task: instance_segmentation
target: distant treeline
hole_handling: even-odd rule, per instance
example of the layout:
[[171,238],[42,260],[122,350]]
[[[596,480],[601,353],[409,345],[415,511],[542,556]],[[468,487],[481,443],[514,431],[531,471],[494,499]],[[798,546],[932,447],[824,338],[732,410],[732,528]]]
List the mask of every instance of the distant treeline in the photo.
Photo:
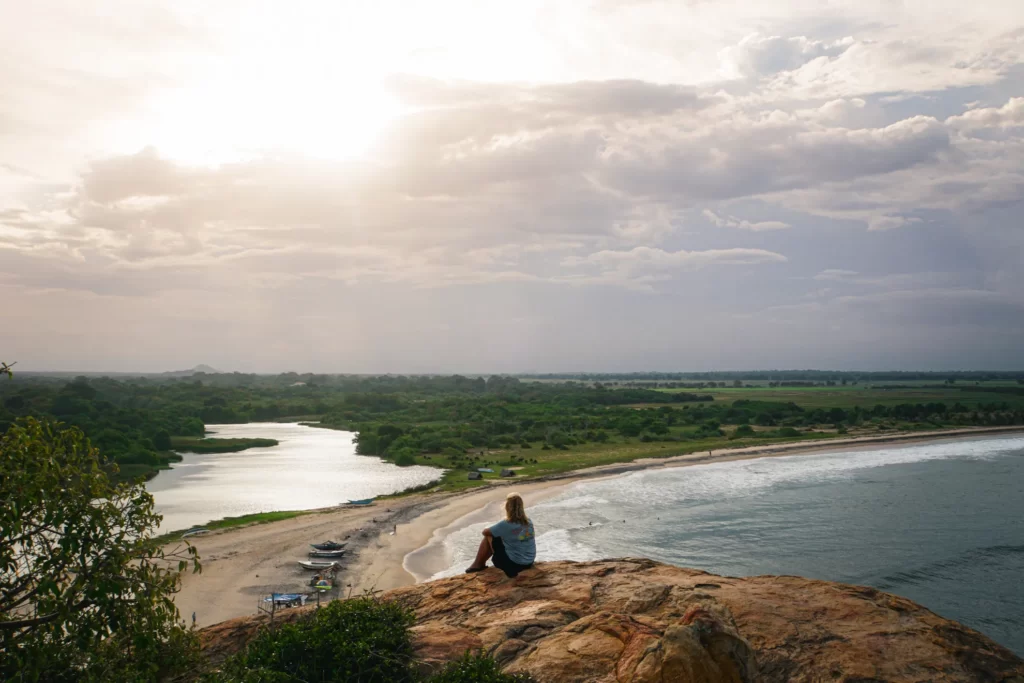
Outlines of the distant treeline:
[[831,381],[864,382],[947,381],[1016,381],[1024,383],[1024,371],[865,371],[797,370],[760,370],[756,371],[672,372],[615,373],[569,373],[517,374],[516,377],[527,379],[597,382],[624,381],[663,381],[732,382],[736,380],[744,380],[762,382],[779,382],[802,381],[816,384]]

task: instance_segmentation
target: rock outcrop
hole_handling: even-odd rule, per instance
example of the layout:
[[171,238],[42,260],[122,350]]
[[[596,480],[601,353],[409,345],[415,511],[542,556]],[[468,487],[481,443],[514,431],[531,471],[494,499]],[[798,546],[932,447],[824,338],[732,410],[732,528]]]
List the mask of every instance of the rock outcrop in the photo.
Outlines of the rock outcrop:
[[[483,649],[497,659],[508,672],[527,672],[540,683],[779,681],[864,683],[886,681],[1024,683],[1024,661],[981,634],[937,615],[908,600],[869,588],[784,576],[727,578],[641,559],[628,558],[584,563],[562,562],[543,563],[511,580],[495,569],[395,590],[384,595],[413,608],[418,619],[413,631],[417,653],[426,668],[436,666],[471,649]],[[239,649],[265,620],[253,616],[222,623],[202,631],[205,650],[215,660]],[[294,610],[279,614],[277,619],[298,619],[304,611]]]

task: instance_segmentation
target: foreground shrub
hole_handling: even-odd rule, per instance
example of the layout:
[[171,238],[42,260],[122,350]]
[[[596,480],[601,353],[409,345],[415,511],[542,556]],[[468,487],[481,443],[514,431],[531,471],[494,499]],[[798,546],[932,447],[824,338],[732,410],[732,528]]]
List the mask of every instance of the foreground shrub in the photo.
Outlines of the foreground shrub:
[[395,603],[379,601],[368,597],[332,602],[316,611],[307,619],[263,632],[249,644],[247,649],[227,662],[222,673],[211,680],[227,683],[300,683],[411,682],[415,680],[412,665],[412,649],[408,629],[414,620],[411,613]]
[[413,658],[409,628],[413,622],[412,612],[395,603],[364,597],[330,603],[301,621],[262,631],[248,646],[246,650],[228,660],[221,671],[206,677],[208,683],[524,683],[528,678],[503,674],[495,661],[479,653],[466,653],[462,658],[447,665],[435,675],[425,678],[418,674]]

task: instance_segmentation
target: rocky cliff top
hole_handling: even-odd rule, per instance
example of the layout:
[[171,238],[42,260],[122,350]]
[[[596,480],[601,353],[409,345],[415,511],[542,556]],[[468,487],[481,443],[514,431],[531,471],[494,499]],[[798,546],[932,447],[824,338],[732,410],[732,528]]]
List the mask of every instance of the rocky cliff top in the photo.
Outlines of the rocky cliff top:
[[[399,601],[416,611],[417,621],[413,631],[418,655],[427,667],[459,656],[467,649],[484,649],[500,661],[507,672],[527,672],[539,683],[778,681],[866,683],[884,681],[1024,683],[1024,661],[980,633],[939,616],[913,602],[870,588],[785,576],[729,578],[641,559],[630,558],[583,563],[545,562],[511,580],[495,569],[390,591],[383,597]],[[216,660],[241,648],[266,618],[244,617],[210,627],[202,632],[206,653]],[[289,610],[276,618],[291,621],[307,610]]]

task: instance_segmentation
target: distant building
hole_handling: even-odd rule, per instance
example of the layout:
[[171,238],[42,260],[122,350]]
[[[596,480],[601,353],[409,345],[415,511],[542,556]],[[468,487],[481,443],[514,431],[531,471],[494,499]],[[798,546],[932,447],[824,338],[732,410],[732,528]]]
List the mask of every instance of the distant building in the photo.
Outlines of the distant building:
[[505,468],[501,470],[500,477],[512,477],[516,476],[516,472],[512,469]]
[[480,480],[482,479],[482,475],[480,472],[474,471],[468,473],[468,480]]

